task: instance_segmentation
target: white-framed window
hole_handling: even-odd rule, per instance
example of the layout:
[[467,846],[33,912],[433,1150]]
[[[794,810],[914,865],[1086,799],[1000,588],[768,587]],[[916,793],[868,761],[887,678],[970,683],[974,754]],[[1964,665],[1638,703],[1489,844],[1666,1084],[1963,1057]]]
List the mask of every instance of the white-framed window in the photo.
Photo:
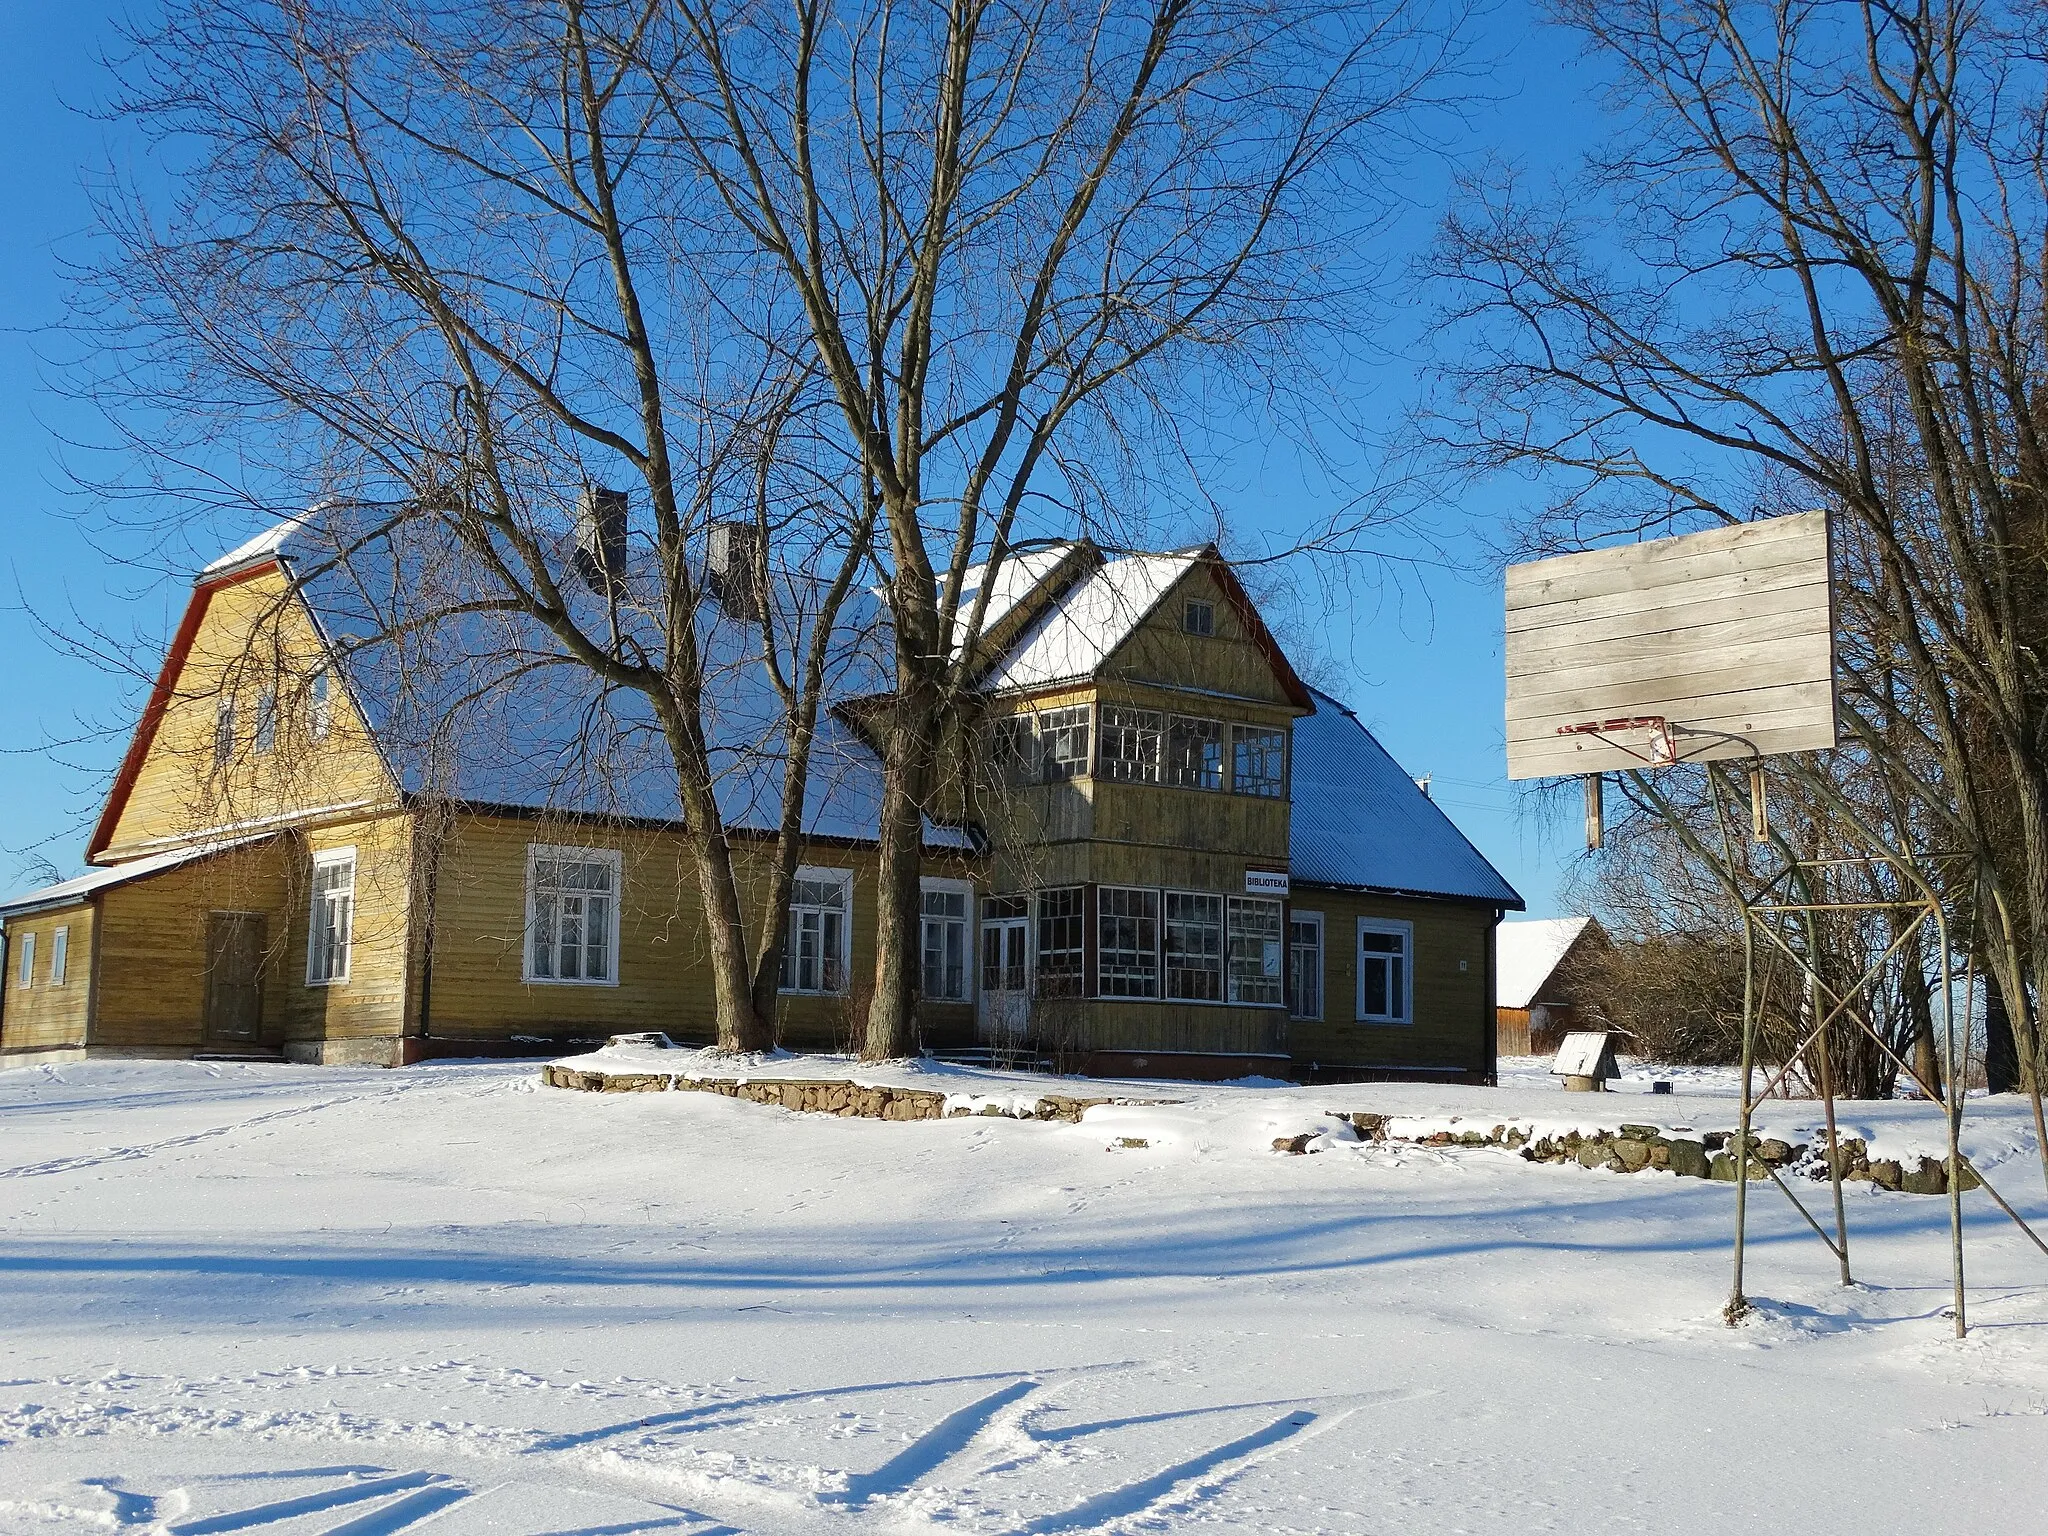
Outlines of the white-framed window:
[[1289,918],[1289,996],[1291,1016],[1302,1019],[1321,1019],[1323,1012],[1323,918],[1321,913],[1296,911]]
[[35,932],[29,931],[21,934],[18,941],[19,946],[17,976],[17,985],[20,990],[33,988],[37,936]]
[[1221,1001],[1224,994],[1224,897],[1215,894],[1169,891],[1163,893],[1166,998],[1189,1001]]
[[1118,998],[1157,998],[1159,994],[1159,950],[1158,937],[1160,898],[1157,889],[1102,887],[1098,891],[1097,989],[1100,996]]
[[1228,1001],[1257,1006],[1276,1006],[1284,1003],[1285,955],[1282,904],[1277,899],[1233,896],[1228,899],[1229,934]]
[[1092,709],[1086,704],[1043,712],[1038,718],[1038,754],[1043,776],[1049,783],[1086,776],[1089,771],[1089,743]]
[[1027,960],[1030,898],[1025,894],[986,897],[982,904],[982,958],[981,987],[984,993],[1020,993],[1026,991],[1029,972]]
[[851,963],[850,948],[853,875],[849,870],[799,867],[793,885],[783,959],[781,991],[808,994],[839,994],[845,992]]
[[922,881],[921,952],[922,996],[935,1001],[966,1001],[969,997],[969,922],[973,907],[972,887],[966,883],[946,880]]
[[1034,719],[1029,713],[996,719],[990,727],[992,765],[997,781],[1013,785],[1030,784],[1037,779],[1037,748]]
[[1205,637],[1213,636],[1215,631],[1215,613],[1213,601],[1189,598],[1184,603],[1182,629],[1188,634]]
[[1161,782],[1163,716],[1157,711],[1107,705],[1103,707],[1099,748],[1101,777],[1111,781],[1154,783]]
[[1360,917],[1358,921],[1358,962],[1357,1017],[1360,1021],[1382,1023],[1410,1023],[1412,1016],[1413,931],[1411,922]]
[[527,867],[527,938],[524,980],[529,983],[571,985],[616,985],[618,981],[619,899],[622,883],[622,858],[618,850],[529,844]]
[[308,684],[307,701],[307,734],[309,741],[317,744],[326,740],[331,728],[332,718],[332,676],[329,670],[323,669],[313,675]]
[[1176,786],[1220,791],[1225,785],[1224,731],[1220,721],[1172,715],[1169,720],[1167,735],[1167,781]]
[[224,693],[218,700],[213,745],[214,763],[216,768],[224,767],[233,759],[236,748],[237,724],[237,706],[232,695]]
[[49,964],[49,979],[51,987],[61,987],[66,984],[68,969],[68,925],[58,927],[53,931]]
[[1085,887],[1077,886],[1041,890],[1036,893],[1036,960],[1035,984],[1038,995],[1049,997],[1077,997],[1082,994],[1085,962]]
[[1233,728],[1232,790],[1237,794],[1273,798],[1282,797],[1284,790],[1284,770],[1285,732],[1273,728],[1238,725]]
[[277,734],[277,694],[275,688],[267,687],[258,694],[253,739],[253,750],[258,754],[267,754],[275,749]]
[[313,857],[312,888],[306,980],[309,986],[343,984],[349,979],[352,939],[356,850],[351,847],[318,852]]

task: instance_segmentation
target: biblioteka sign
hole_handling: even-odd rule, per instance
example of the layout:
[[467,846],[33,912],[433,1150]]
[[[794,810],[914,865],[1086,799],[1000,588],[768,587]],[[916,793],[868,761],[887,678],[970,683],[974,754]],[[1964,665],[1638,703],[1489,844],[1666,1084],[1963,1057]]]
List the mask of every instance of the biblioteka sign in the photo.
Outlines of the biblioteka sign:
[[1255,870],[1247,870],[1245,876],[1245,894],[1252,895],[1287,897],[1290,892],[1290,873]]

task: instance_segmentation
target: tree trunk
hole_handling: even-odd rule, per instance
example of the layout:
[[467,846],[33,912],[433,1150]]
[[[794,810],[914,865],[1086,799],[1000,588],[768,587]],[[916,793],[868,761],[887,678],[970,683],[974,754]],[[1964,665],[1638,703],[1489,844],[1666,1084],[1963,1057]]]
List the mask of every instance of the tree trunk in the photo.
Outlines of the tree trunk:
[[884,785],[880,822],[876,963],[862,1051],[864,1059],[879,1060],[908,1055],[917,1048],[916,1012],[919,987],[919,926],[924,788],[930,772],[937,692],[921,678],[895,698],[886,745]]
[[2004,993],[1995,972],[1987,965],[1984,970],[1986,1014],[1986,1067],[1988,1091],[1993,1094],[2017,1092],[2021,1087],[2020,1064],[2014,1032]]

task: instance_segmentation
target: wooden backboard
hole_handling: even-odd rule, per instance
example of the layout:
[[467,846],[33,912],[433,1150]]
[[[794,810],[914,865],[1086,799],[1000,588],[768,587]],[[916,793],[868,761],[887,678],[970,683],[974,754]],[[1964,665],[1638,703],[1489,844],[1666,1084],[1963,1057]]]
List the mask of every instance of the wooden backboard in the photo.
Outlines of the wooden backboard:
[[1597,721],[1662,715],[1673,725],[1678,759],[1697,761],[1833,747],[1837,739],[1834,686],[1834,638],[1827,513],[1814,512],[1512,566],[1506,580],[1507,750],[1510,779],[1590,774],[1646,766],[1647,731],[1560,735],[1561,728]]

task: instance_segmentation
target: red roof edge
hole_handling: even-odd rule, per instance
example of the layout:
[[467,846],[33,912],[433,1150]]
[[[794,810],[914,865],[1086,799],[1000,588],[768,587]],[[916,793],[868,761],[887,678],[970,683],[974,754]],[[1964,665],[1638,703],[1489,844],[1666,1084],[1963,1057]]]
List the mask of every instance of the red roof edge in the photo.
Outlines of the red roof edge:
[[1266,657],[1288,697],[1308,714],[1317,713],[1317,707],[1309,689],[1296,672],[1230,565],[1213,543],[1203,549],[1198,559],[1208,567],[1255,645]]
[[198,629],[213,595],[269,571],[281,569],[280,562],[274,558],[196,584],[137,728],[115,778],[106,804],[87,847],[86,863],[96,864],[108,845],[168,707],[177,680],[195,642]]

